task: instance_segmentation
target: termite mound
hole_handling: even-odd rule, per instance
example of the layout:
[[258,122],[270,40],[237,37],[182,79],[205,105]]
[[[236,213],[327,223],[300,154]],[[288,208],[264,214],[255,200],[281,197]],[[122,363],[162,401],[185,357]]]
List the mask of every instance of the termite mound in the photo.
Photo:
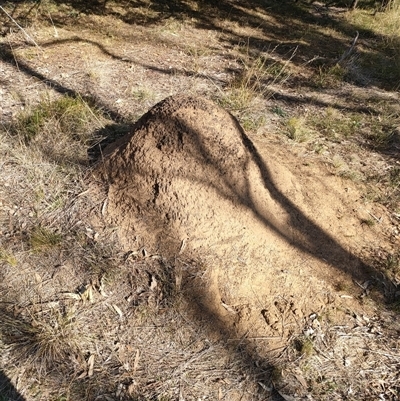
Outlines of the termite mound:
[[124,231],[127,242],[139,237],[147,247],[167,255],[177,254],[185,243],[192,249],[205,249],[219,253],[229,251],[233,247],[245,248],[251,243],[256,249],[265,240],[267,225],[272,220],[277,224],[277,217],[282,214],[267,190],[254,156],[255,149],[235,117],[214,103],[204,98],[180,95],[170,97],[156,105],[137,122],[131,133],[110,149],[96,172],[108,184],[108,213]]

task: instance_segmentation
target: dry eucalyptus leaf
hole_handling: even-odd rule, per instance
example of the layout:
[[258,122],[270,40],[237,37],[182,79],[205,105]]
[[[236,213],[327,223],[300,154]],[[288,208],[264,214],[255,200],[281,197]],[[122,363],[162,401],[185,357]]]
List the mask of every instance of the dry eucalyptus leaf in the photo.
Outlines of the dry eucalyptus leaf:
[[93,354],[91,354],[89,358],[87,363],[88,367],[88,377],[89,377],[93,376],[94,368],[94,363],[95,355]]
[[113,309],[115,310],[120,317],[121,318],[123,317],[123,313],[119,307],[117,305],[113,304],[112,305]]
[[135,361],[134,362],[133,370],[135,373],[139,365],[140,352],[138,348],[136,351]]
[[72,293],[68,292],[67,293],[63,293],[64,296],[68,298],[74,299],[80,301],[82,299],[80,295],[76,293]]
[[153,291],[155,290],[157,286],[157,281],[156,279],[152,274],[150,286],[150,290]]

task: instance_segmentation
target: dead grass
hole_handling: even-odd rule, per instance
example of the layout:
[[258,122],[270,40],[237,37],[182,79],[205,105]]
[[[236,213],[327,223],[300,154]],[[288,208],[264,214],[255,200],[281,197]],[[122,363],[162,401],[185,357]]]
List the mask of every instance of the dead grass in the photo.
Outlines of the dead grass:
[[375,40],[370,42],[368,47],[361,46],[359,53],[359,65],[374,79],[384,82],[387,87],[395,90],[399,90],[400,80],[400,55],[399,46],[400,28],[398,22],[398,15],[400,5],[396,4],[392,9],[383,13],[381,12],[375,13],[372,18],[369,10],[361,10],[347,15],[347,19],[358,28],[372,31],[376,36]]
[[272,97],[274,85],[284,85],[291,75],[291,61],[296,51],[296,49],[289,54],[286,60],[281,58],[274,52],[277,50],[259,52],[255,53],[250,50],[248,45],[238,45],[235,50],[237,69],[226,87],[218,95],[216,100],[223,107],[227,108],[237,115],[244,128],[249,131],[255,132],[264,127],[267,123],[263,110],[266,102]]
[[[346,322],[335,323],[335,310],[327,308],[326,314],[333,318],[301,321],[292,342],[281,349],[277,356],[268,361],[257,357],[257,347],[266,347],[263,338],[250,345],[245,336],[231,348],[209,328],[208,316],[193,310],[189,295],[184,293],[186,282],[196,270],[195,264],[183,263],[178,280],[171,261],[154,258],[139,247],[126,255],[118,241],[116,227],[103,223],[101,211],[105,200],[101,195],[87,197],[90,159],[86,150],[105,136],[119,137],[130,127],[115,124],[90,102],[81,97],[57,96],[46,93],[38,103],[17,114],[9,125],[0,127],[0,332],[1,366],[28,399],[43,400],[121,400],[232,399],[270,399],[277,388],[286,397],[310,397],[321,400],[344,399],[395,399],[399,393],[399,356],[397,315],[392,315],[380,304],[374,316],[359,316],[348,310]],[[266,110],[271,107],[288,139],[281,135],[278,140],[295,141],[302,149],[328,161],[337,174],[353,179],[358,172],[350,163],[349,143],[357,143],[375,153],[393,151],[393,132],[400,119],[390,102],[382,102],[379,106],[368,104],[378,115],[329,105],[305,111],[275,97],[276,87],[301,93],[300,101],[310,88],[297,86],[292,69],[293,51],[280,56],[278,50],[253,49],[247,44],[223,51],[229,63],[223,73],[226,80],[224,85],[205,80],[200,87],[239,117],[246,131],[264,130],[266,138],[273,131]],[[367,83],[371,79],[380,80],[395,90],[399,83],[398,10],[372,17],[369,12],[358,10],[345,17],[361,28],[373,30],[379,37],[370,41],[364,37],[358,55],[342,66],[329,64],[306,71],[319,91],[341,90],[349,81]],[[399,214],[399,170],[395,162],[388,160],[385,168],[377,172],[370,166],[360,175],[369,179],[374,191],[374,199]],[[23,20],[27,26],[50,25],[48,12],[56,19],[58,14],[77,25],[82,14],[70,5],[42,2]],[[201,40],[201,45],[181,46],[193,60],[191,65],[197,80],[217,52]],[[161,96],[155,82],[143,74],[143,81],[127,87],[128,96],[136,103],[154,102]],[[389,275],[395,284],[399,279],[399,254],[395,251],[383,255],[379,262],[383,273]],[[162,13],[148,4],[135,8],[138,23],[153,23]],[[185,31],[180,19],[170,18],[155,28],[175,37]],[[391,287],[394,311],[398,313],[398,288]],[[173,86],[191,76],[168,75]],[[337,290],[349,296],[349,287],[338,285]],[[313,35],[310,25],[305,24],[306,38]],[[363,222],[367,226],[378,224],[374,218]],[[380,46],[387,50],[385,54],[378,52]],[[354,103],[366,103],[362,98]]]
[[36,149],[50,160],[53,160],[62,165],[64,163],[87,163],[87,157],[86,149],[102,138],[97,138],[92,134],[94,130],[104,127],[106,120],[102,117],[100,112],[90,106],[84,99],[67,96],[63,96],[53,100],[49,97],[44,98],[37,106],[28,109],[20,114],[17,121],[9,132],[18,137],[22,142],[28,146]]
[[36,367],[38,371],[45,373],[56,366],[67,365],[68,361],[71,356],[79,354],[79,348],[84,342],[82,335],[82,331],[77,326],[73,312],[67,312],[63,313],[58,310],[51,310],[46,313],[45,311],[38,312],[35,316],[30,316],[29,320],[24,320],[20,317],[15,317],[4,314],[0,317],[0,321],[2,325],[2,337],[4,342],[15,349],[17,358],[26,361]]

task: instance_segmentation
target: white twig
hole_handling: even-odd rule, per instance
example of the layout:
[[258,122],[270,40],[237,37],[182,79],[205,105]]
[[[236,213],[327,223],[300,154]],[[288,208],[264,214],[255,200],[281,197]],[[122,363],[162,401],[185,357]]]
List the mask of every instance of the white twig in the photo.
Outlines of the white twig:
[[9,39],[10,38],[8,38],[7,37],[8,41],[11,51],[12,54],[16,65],[17,70],[20,72],[19,66],[16,56],[15,56],[13,48],[11,43]]
[[339,64],[343,62],[352,52],[356,44],[359,37],[359,33],[360,32],[356,31],[356,35],[350,47],[347,51],[346,50],[338,61],[337,64]]
[[1,5],[0,8],[11,20],[24,34],[28,40],[29,40],[37,47],[41,50],[43,51],[39,45],[37,44],[33,38],[29,36],[29,35],[16,21]]
[[373,213],[369,212],[368,212],[370,216],[374,218],[378,223],[381,223],[382,218],[380,218],[376,217]]
[[50,11],[48,14],[54,29],[56,39],[59,35],[58,34],[58,32],[55,26],[51,16]]

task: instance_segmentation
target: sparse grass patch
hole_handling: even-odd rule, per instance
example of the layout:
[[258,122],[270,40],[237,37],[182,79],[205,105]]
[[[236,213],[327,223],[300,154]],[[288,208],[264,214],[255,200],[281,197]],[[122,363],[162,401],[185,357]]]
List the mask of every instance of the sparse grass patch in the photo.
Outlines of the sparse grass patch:
[[323,114],[310,119],[311,126],[323,136],[328,139],[334,141],[352,137],[358,133],[362,125],[362,116],[358,114],[354,113],[347,115],[345,115],[333,107],[328,107]]
[[353,292],[353,289],[351,285],[348,281],[344,280],[338,280],[334,283],[334,287],[336,291],[341,292],[345,292],[349,293]]
[[177,19],[173,17],[169,17],[169,18],[165,20],[162,29],[162,31],[167,33],[176,34],[180,33],[184,28],[184,24],[182,20]]
[[386,260],[386,269],[395,275],[400,275],[400,252],[394,252],[396,253],[391,253],[387,255]]
[[332,158],[331,163],[334,168],[334,174],[341,177],[355,181],[357,180],[359,176],[356,172],[351,170],[348,164],[342,156],[338,154],[335,154]]
[[377,222],[373,219],[371,218],[367,218],[369,219],[361,219],[361,224],[363,224],[369,227],[373,227],[376,223]]
[[17,266],[18,262],[17,258],[10,252],[2,248],[0,248],[0,261],[6,262],[8,264],[13,267]]
[[347,72],[346,68],[338,64],[331,66],[320,66],[314,76],[314,82],[317,87],[325,89],[328,88],[336,88],[340,87],[343,83],[348,72]]
[[394,137],[394,133],[395,129],[399,122],[399,117],[395,115],[382,114],[378,117],[370,118],[369,125],[369,129],[365,136],[369,143],[371,147],[377,150],[388,150],[392,143]]
[[283,373],[283,368],[277,365],[274,365],[271,370],[271,380],[273,383],[277,383],[278,382],[282,379]]
[[291,117],[286,121],[285,130],[286,135],[291,139],[297,142],[304,142],[308,140],[312,135],[312,131],[308,127],[306,118],[299,116],[301,117]]
[[13,267],[17,266],[18,262],[18,261],[15,255],[12,253],[0,247],[0,261],[2,261]]
[[363,177],[362,174],[361,174],[355,170],[352,170],[346,163],[344,164],[343,165],[341,169],[340,167],[337,173],[342,178],[356,182],[362,181]]
[[240,120],[242,126],[246,132],[257,132],[261,127],[265,126],[266,122],[266,119],[264,115],[258,116],[244,115]]
[[[63,132],[71,134],[71,139],[78,140],[85,140],[85,129],[93,117],[93,112],[88,104],[83,99],[69,96],[63,96],[58,99],[53,101],[46,99],[39,103],[36,107],[21,114],[18,119],[17,126],[17,130],[22,135],[24,140],[28,143],[36,137],[45,127],[46,123],[50,123],[59,128]],[[55,135],[54,140],[58,137]]]
[[388,54],[382,54],[381,50],[374,52],[367,52],[359,58],[361,67],[365,70],[377,81],[383,83],[385,88],[392,90],[398,90],[400,86],[400,51],[390,48],[385,52]]
[[288,79],[291,73],[289,65],[291,57],[285,63],[275,59],[272,54],[260,54],[253,56],[249,51],[248,47],[242,46],[238,46],[239,58],[239,63],[241,67],[240,71],[236,74],[229,84],[225,94],[221,100],[222,105],[236,111],[241,111],[249,109],[253,101],[258,97],[267,99],[272,95],[268,85],[279,83],[282,84]]
[[45,252],[61,244],[62,240],[62,235],[58,233],[44,227],[39,226],[34,228],[30,235],[29,239],[29,243],[31,248],[34,252]]
[[373,40],[368,41],[369,46],[365,48],[362,45],[359,54],[359,62],[361,67],[369,73],[373,78],[377,80],[390,90],[397,90],[400,85],[400,27],[398,20],[400,6],[397,2],[390,10],[373,14],[368,10],[356,10],[346,15],[347,20],[361,31],[369,31],[375,36]]
[[150,100],[154,99],[155,95],[154,94],[149,88],[143,87],[135,87],[137,88],[132,88],[131,93],[131,94],[134,99],[142,102],[146,100]]
[[306,336],[301,336],[294,340],[294,348],[298,351],[300,355],[307,357],[311,356],[314,352],[314,346],[311,338],[310,338]]
[[195,59],[196,59],[207,56],[212,54],[212,52],[207,46],[203,46],[197,47],[199,46],[188,45],[185,49],[185,53],[191,57]]
[[390,131],[380,128],[379,128],[375,130],[371,130],[371,131],[367,137],[369,141],[369,142],[373,148],[379,150],[383,150],[387,149],[388,146],[390,141],[391,135]]
[[272,112],[280,117],[287,117],[287,112],[285,110],[278,106],[274,106],[271,110]]
[[18,355],[23,360],[27,360],[40,371],[55,367],[55,365],[68,364],[70,357],[79,353],[80,345],[82,342],[82,333],[77,326],[75,314],[71,311],[67,312],[62,312],[59,310],[52,309],[44,313],[42,311],[32,315],[28,318],[16,317],[3,312],[0,315],[0,321],[2,329],[0,333],[4,342],[12,346]]
[[86,101],[79,97],[63,96],[55,100],[44,99],[36,106],[21,113],[18,117],[16,122],[12,127],[11,132],[20,139],[28,146],[35,147],[41,151],[43,155],[60,163],[67,162],[86,162],[87,156],[85,147],[95,140],[93,136],[93,128],[104,126],[105,120],[97,110],[89,105]]
[[395,211],[400,211],[400,167],[394,166],[387,170],[373,176],[369,177],[370,182],[377,186],[379,190],[372,188],[370,190],[370,194],[373,200],[381,203],[391,208]]

